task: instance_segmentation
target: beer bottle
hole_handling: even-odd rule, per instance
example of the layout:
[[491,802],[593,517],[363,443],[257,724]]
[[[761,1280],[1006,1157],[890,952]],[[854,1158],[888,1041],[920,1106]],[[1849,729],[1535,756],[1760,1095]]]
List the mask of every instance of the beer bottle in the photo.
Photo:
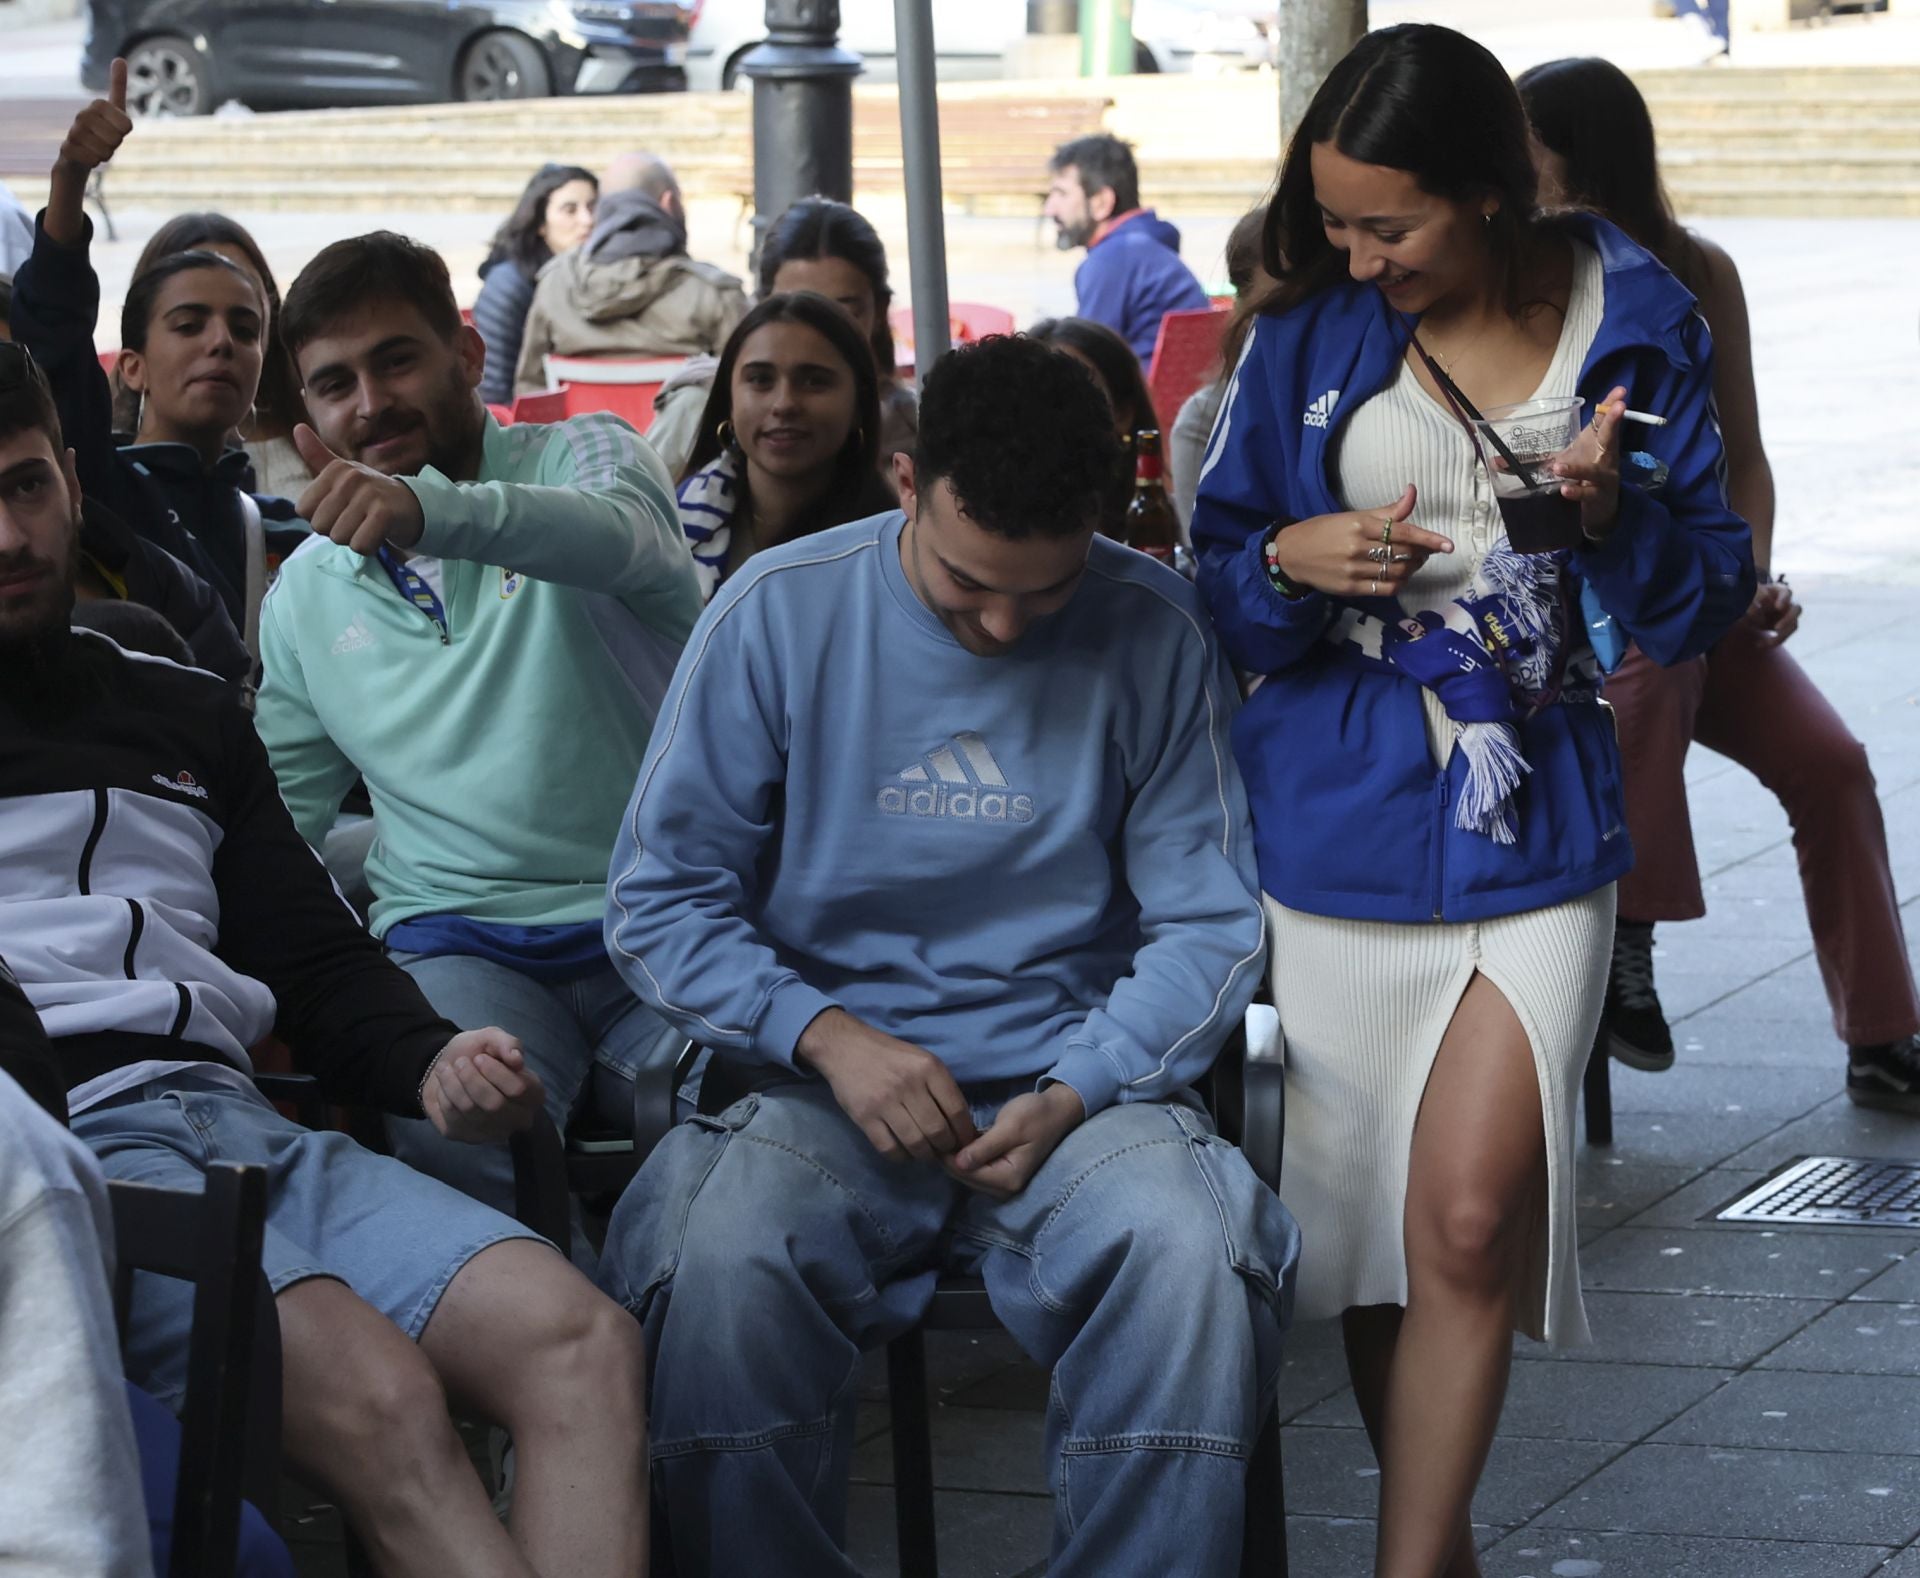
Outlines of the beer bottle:
[[1173,566],[1179,539],[1176,512],[1165,486],[1160,434],[1156,429],[1140,429],[1134,440],[1135,488],[1124,517],[1123,539],[1126,544]]

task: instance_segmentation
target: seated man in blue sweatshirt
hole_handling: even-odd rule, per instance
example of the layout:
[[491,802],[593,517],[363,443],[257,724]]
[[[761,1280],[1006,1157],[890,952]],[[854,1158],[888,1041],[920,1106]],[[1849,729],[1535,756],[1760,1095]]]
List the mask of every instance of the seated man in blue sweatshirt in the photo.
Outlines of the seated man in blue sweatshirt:
[[1111,327],[1125,339],[1143,364],[1150,362],[1165,312],[1204,309],[1210,304],[1205,289],[1179,256],[1180,237],[1177,228],[1140,206],[1138,170],[1130,146],[1110,134],[1095,134],[1060,145],[1049,162],[1051,181],[1043,212],[1055,225],[1060,250],[1089,249],[1075,276],[1076,314]]
[[941,1271],[979,1274],[1008,1329],[1053,1375],[1054,1578],[1238,1572],[1246,1458],[1275,1383],[1298,1238],[1289,1216],[1189,1093],[1250,1001],[1264,952],[1244,796],[1227,740],[1236,694],[1194,592],[1173,572],[1094,533],[1119,452],[1105,402],[1080,364],[1025,338],[993,338],[943,359],[925,383],[916,455],[894,461],[903,509],[768,550],[722,589],[691,636],[659,720],[613,860],[609,949],[638,993],[753,1079],[753,1094],[667,1136],[613,1214],[601,1279],[644,1324],[654,1365],[654,1460],[680,1574],[853,1574],[842,1551],[858,1357],[918,1322]]

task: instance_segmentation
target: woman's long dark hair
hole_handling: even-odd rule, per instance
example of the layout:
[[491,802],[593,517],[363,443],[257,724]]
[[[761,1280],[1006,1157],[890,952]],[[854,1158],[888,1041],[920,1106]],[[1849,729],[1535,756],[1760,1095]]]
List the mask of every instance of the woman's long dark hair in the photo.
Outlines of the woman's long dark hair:
[[1494,260],[1504,276],[1508,310],[1518,316],[1523,305],[1516,261],[1537,222],[1537,184],[1525,114],[1511,80],[1491,52],[1459,32],[1432,24],[1401,24],[1370,33],[1323,80],[1288,148],[1262,234],[1262,265],[1276,281],[1258,305],[1262,313],[1281,313],[1346,278],[1346,255],[1327,240],[1309,162],[1314,145],[1325,142],[1357,162],[1407,171],[1425,193],[1453,201],[1498,199],[1487,229]]
[[531,279],[554,255],[541,233],[549,200],[558,189],[577,180],[587,182],[599,193],[598,177],[582,167],[546,164],[531,178],[514,208],[494,236],[481,274],[504,260],[509,260]]
[[1531,67],[1517,79],[1518,94],[1540,144],[1564,160],[1568,202],[1604,215],[1657,257],[1690,288],[1698,289],[1699,259],[1697,248],[1676,218],[1660,175],[1654,126],[1644,98],[1628,76],[1611,62],[1596,58],[1568,58]]
[[[813,292],[778,293],[764,298],[743,317],[722,349],[694,446],[682,471],[682,481],[717,459],[725,443],[719,429],[732,421],[732,379],[744,344],[753,333],[770,323],[790,322],[805,325],[825,338],[848,367],[855,384],[854,427],[840,451],[831,478],[812,512],[788,540],[853,520],[892,506],[877,472],[880,416],[877,373],[871,355],[851,317],[832,300]],[[741,479],[743,494],[749,485],[744,466]]]
[[798,200],[776,220],[763,242],[758,267],[758,290],[763,297],[775,294],[774,280],[781,266],[790,261],[834,258],[845,261],[865,275],[873,291],[876,308],[872,350],[879,376],[891,380],[895,369],[895,347],[887,315],[893,299],[884,244],[870,222],[850,205],[819,195]]
[[[1130,447],[1133,433],[1146,428],[1159,429],[1160,422],[1138,359],[1128,345],[1114,330],[1087,318],[1061,317],[1040,320],[1027,332],[1031,338],[1056,347],[1070,348],[1084,356],[1096,368],[1112,402],[1125,409],[1115,409],[1116,420],[1125,430],[1125,441]],[[1132,480],[1129,462],[1129,487]]]
[[1230,232],[1224,251],[1227,276],[1236,293],[1229,320],[1223,331],[1219,370],[1224,376],[1234,371],[1262,297],[1256,285],[1261,269],[1262,239],[1267,209],[1263,205],[1243,215]]
[[[159,262],[180,253],[205,251],[227,245],[242,253],[264,294],[268,320],[263,346],[261,375],[255,398],[255,426],[261,436],[283,436],[306,417],[296,366],[280,335],[281,298],[274,276],[254,238],[241,224],[215,211],[181,213],[161,226],[150,239],[136,263],[127,300],[131,308],[138,298],[150,304],[152,295],[138,289]],[[121,385],[115,376],[114,424],[116,431],[133,433],[139,424],[139,395]],[[123,312],[122,343],[127,348],[143,351],[150,309]]]

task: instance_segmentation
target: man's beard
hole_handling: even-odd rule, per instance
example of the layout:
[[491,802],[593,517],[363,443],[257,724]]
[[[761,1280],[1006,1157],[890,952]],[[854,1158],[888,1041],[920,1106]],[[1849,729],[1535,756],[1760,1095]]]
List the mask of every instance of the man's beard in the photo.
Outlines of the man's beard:
[[1059,250],[1075,250],[1086,245],[1093,235],[1096,225],[1092,220],[1081,223],[1069,225],[1056,222],[1056,245]]
[[397,417],[385,418],[357,439],[358,454],[390,437],[419,430],[424,438],[424,454],[418,466],[392,475],[412,475],[430,466],[456,481],[472,480],[471,474],[477,471],[480,424],[473,419],[472,392],[457,368],[440,396],[431,406],[412,409]]
[[[54,715],[70,709],[92,693],[94,675],[92,669],[76,664],[70,622],[75,600],[75,582],[81,553],[79,520],[75,519],[67,565],[56,571],[36,601],[36,609],[23,620],[0,620],[0,698],[9,699],[31,716]],[[0,560],[0,576],[47,562],[23,551]]]

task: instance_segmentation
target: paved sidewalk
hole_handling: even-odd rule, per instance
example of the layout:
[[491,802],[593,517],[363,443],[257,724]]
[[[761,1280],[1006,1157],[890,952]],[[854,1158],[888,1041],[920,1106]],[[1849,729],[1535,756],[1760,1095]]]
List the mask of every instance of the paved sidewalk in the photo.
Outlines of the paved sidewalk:
[[[1841,1094],[1842,1066],[1814,965],[1783,813],[1762,787],[1723,759],[1699,751],[1688,774],[1710,917],[1659,932],[1656,970],[1680,1048],[1677,1068],[1657,1077],[1615,1066],[1616,1144],[1580,1153],[1581,1266],[1595,1345],[1564,1353],[1518,1341],[1513,1386],[1474,1514],[1489,1578],[1920,1578],[1920,1230],[1768,1228],[1715,1223],[1710,1215],[1768,1172],[1805,1153],[1920,1159],[1920,1123],[1854,1109]],[[1001,1335],[938,1334],[929,1339],[942,1570],[950,1578],[1036,1578],[1043,1571],[1051,1518],[1041,1459],[1047,1379]],[[1907,592],[1857,579],[1823,576],[1800,587],[1809,613],[1792,648],[1871,751],[1912,940],[1920,941],[1920,638]],[[1296,1327],[1281,1382],[1294,1574],[1299,1578],[1370,1578],[1377,1478],[1346,1382],[1335,1325]],[[866,1368],[851,1507],[851,1549],[863,1575],[895,1574],[884,1365],[876,1355]],[[308,1498],[288,1487],[300,1571],[309,1578],[342,1574],[331,1514],[301,1516]]]
[[[1710,917],[1658,933],[1657,980],[1676,1025],[1679,1066],[1660,1076],[1615,1067],[1616,1144],[1580,1153],[1582,1269],[1595,1346],[1559,1353],[1519,1341],[1510,1398],[1474,1514],[1490,1578],[1920,1578],[1920,1255],[1920,1229],[1766,1229],[1703,1219],[1789,1159],[1810,1153],[1920,1159],[1920,1123],[1857,1110],[1841,1094],[1843,1063],[1815,970],[1783,813],[1746,773],[1703,751],[1689,773]],[[1051,1518],[1040,1461],[1046,1380],[1003,1339],[951,1334],[933,1340],[935,1473],[940,1495],[942,1571],[951,1578],[1041,1574]],[[1824,578],[1801,587],[1808,617],[1792,648],[1872,752],[1902,894],[1920,895],[1920,641],[1907,594],[1850,580]],[[1282,1383],[1293,1571],[1302,1578],[1369,1578],[1377,1472],[1346,1383],[1335,1325],[1296,1328]],[[892,1574],[890,1463],[884,1406],[868,1404],[857,1461],[852,1544],[865,1574]],[[1908,936],[1920,941],[1920,903],[1908,898]],[[885,1395],[875,1366],[869,1397]]]

